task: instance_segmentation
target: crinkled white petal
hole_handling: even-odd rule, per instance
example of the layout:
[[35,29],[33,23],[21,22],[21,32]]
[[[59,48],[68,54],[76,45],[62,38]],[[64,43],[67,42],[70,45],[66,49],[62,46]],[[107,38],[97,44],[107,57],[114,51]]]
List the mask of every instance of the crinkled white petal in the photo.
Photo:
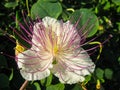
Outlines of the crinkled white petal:
[[[42,45],[44,44],[48,46],[47,48],[46,46],[45,46],[48,50],[48,48],[49,47],[53,47],[51,45],[50,38],[54,38],[55,40],[55,38],[60,36],[60,33],[62,29],[60,26],[60,22],[53,18],[49,17],[46,17],[42,19],[42,22],[39,22],[35,24],[33,28],[33,31],[32,44],[33,42],[32,46],[36,48],[40,47],[44,47]],[[57,38],[57,42],[59,43],[59,38]],[[50,37],[49,39],[49,35],[51,35]]]
[[78,82],[83,82],[85,80],[84,76],[80,76],[72,72],[70,72],[66,71],[65,73],[61,73],[61,78],[59,78],[59,79],[61,83],[74,84]]
[[20,70],[21,74],[23,77],[24,78],[27,80],[39,80],[44,78],[50,75],[49,67],[50,68],[52,68],[52,56],[49,54],[43,52],[43,57],[41,56],[40,58],[34,50],[33,52],[30,48],[30,50],[27,50],[22,53],[18,54],[17,59],[18,57],[17,61],[18,59],[18,67],[22,69]]
[[80,48],[81,52],[79,54],[77,53],[79,50],[72,51],[65,54],[64,53],[64,57],[59,57],[59,62],[53,67],[52,72],[53,72],[55,76],[57,76],[62,83],[73,84],[79,82],[83,82],[85,78],[86,75],[90,75],[94,71],[95,67],[94,63],[92,61],[86,51],[81,48],[81,50]]
[[[67,43],[69,40],[73,38],[73,36],[77,34],[78,35],[79,35],[77,30],[76,29],[75,25],[74,27],[73,24],[70,23],[70,21],[68,21],[64,23],[63,26],[63,32],[61,33],[65,33],[65,36],[63,36],[67,38],[66,39]],[[79,39],[80,41],[80,36]],[[77,37],[76,38],[77,40]]]
[[52,68],[52,72],[55,76],[59,78],[59,80],[61,83],[70,84],[74,84],[79,82],[83,82],[85,80],[84,76],[82,76],[78,75],[73,72],[68,71],[67,68],[65,68],[59,64],[58,64],[53,67],[55,68]]
[[60,36],[60,30],[61,32],[60,28],[61,30],[60,24],[61,23],[57,20],[53,18],[49,17],[46,17],[42,19],[43,23],[44,27],[45,25],[46,30],[49,30],[47,31],[52,30],[52,32],[53,32],[58,36]]
[[20,70],[20,72],[22,76],[24,79],[29,81],[36,80],[40,80],[49,76],[50,74],[50,70],[46,69],[47,70],[40,72],[42,71],[40,71],[33,73],[29,73],[24,70]]
[[[64,45],[62,46],[64,46],[70,42],[70,40],[74,39],[76,41],[73,41],[79,43],[80,41],[80,37],[77,31],[75,26],[72,26],[74,25],[69,22],[71,21],[68,21],[64,23],[53,18],[49,17],[46,17],[42,19],[42,22],[39,22],[34,25],[33,31],[33,35],[32,42],[34,43],[33,46],[35,46],[37,48],[35,45],[40,46],[41,46],[41,42],[42,40],[40,39],[44,39],[44,42],[47,42],[49,45],[47,46],[50,46],[49,42],[50,41],[48,35],[49,34],[51,33],[53,35],[50,37],[54,37],[55,40],[55,38],[57,39],[57,43],[59,44],[63,43]],[[43,36],[40,35],[41,32],[43,32],[42,34]]]
[[[43,33],[44,29],[44,26],[43,28],[42,22],[39,22],[35,24],[33,28],[33,33],[32,40],[31,45],[32,43],[32,47],[36,48],[38,50],[40,49],[38,48],[42,46],[41,43],[42,36],[40,34],[42,30]],[[41,29],[41,27],[42,27],[42,28]]]
[[[71,68],[80,69],[81,69],[80,73],[81,72],[81,70],[83,75],[87,75],[89,71],[90,72],[93,72],[95,68],[95,64],[93,63],[91,59],[87,53],[84,49],[80,48],[81,49],[77,49],[73,51],[69,52],[65,54],[65,58],[68,58],[63,60],[67,63],[66,64],[70,65],[71,63]],[[78,70],[74,70],[77,71],[78,73]]]

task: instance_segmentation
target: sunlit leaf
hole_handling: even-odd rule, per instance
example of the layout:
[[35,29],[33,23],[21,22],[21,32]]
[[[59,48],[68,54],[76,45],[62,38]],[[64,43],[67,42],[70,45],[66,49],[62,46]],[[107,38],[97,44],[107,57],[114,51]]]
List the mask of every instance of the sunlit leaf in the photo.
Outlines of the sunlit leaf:
[[39,0],[32,6],[31,11],[31,15],[34,20],[37,16],[38,17],[42,18],[46,16],[50,16],[56,18],[60,17],[59,16],[62,12],[62,8],[60,3],[58,2],[53,2],[55,3],[46,1],[40,0]]
[[6,2],[4,6],[7,8],[16,8],[14,7],[18,6],[18,2],[8,2],[7,4]]
[[120,11],[120,5],[117,9],[118,14]]
[[105,6],[104,5],[104,10],[108,10],[110,7],[110,2],[107,2]]
[[79,10],[76,10],[71,16],[70,18],[72,21],[74,25],[78,20],[80,20],[78,24],[78,28],[80,28],[85,27],[81,30],[83,30],[83,32],[87,32],[88,33],[87,37],[91,37],[92,36],[97,32],[99,25],[99,23],[97,17],[93,12],[88,9],[85,9],[83,8]]
[[116,5],[120,5],[120,0],[112,0],[112,3],[113,1]]

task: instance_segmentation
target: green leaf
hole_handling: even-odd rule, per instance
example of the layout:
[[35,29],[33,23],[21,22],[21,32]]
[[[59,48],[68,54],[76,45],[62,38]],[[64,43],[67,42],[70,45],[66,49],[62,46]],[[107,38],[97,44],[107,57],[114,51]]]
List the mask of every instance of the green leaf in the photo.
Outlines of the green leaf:
[[108,79],[112,79],[113,71],[112,70],[107,68],[106,70],[105,68],[105,77]]
[[120,63],[120,57],[119,55],[118,59],[119,65]]
[[52,74],[50,74],[50,76],[44,79],[40,80],[40,81],[43,86],[46,85],[44,86],[49,86],[51,84],[52,80]]
[[64,90],[65,87],[64,84],[58,83],[60,84],[52,85],[49,86],[45,89],[48,90]]
[[104,10],[108,10],[110,7],[110,2],[107,2],[105,6],[104,5]]
[[35,82],[34,85],[36,89],[34,90],[41,90],[39,83]]
[[6,8],[16,8],[14,7],[18,6],[18,2],[9,2],[4,5]]
[[12,68],[11,73],[9,79],[10,82],[13,78],[13,70]]
[[117,9],[117,13],[119,13],[120,11],[120,5]]
[[69,18],[69,14],[68,16],[67,12],[62,12],[62,17],[63,21],[67,21]]
[[116,5],[120,5],[120,0],[112,0],[112,2],[116,4]]
[[3,67],[7,68],[8,67],[6,58],[4,57],[6,56],[0,55],[0,68],[5,68]]
[[106,3],[106,0],[100,0],[100,4],[102,5]]
[[4,74],[0,74],[0,88],[10,87],[9,86],[9,78]]
[[85,79],[84,83],[87,84],[91,79],[91,75],[87,75],[85,78]]
[[44,18],[42,17],[48,16],[56,18],[58,18],[62,12],[62,8],[60,3],[59,2],[55,2],[55,3],[41,0],[37,0],[39,1],[33,5],[31,9],[31,16],[34,20],[36,17]]
[[83,90],[82,87],[78,84],[76,84],[72,90]]
[[88,37],[89,37],[93,36],[97,31],[99,26],[99,23],[97,17],[93,12],[88,9],[83,9],[83,8],[79,10],[77,10],[71,15],[70,19],[71,19],[73,24],[74,24],[79,20],[80,20],[78,24],[78,28],[81,29],[79,28],[86,27],[84,28],[83,30],[82,28],[83,32],[87,32],[88,34],[87,38]]
[[57,2],[57,0],[41,0],[44,1],[53,2]]
[[101,80],[102,79],[103,79],[104,74],[104,70],[103,70],[99,68],[96,69],[96,74],[97,78]]

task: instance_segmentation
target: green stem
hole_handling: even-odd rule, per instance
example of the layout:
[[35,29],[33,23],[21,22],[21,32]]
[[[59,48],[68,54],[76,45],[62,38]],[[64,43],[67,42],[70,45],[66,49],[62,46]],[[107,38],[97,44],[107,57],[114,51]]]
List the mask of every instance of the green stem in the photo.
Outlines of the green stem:
[[30,12],[28,2],[28,0],[26,0],[26,4],[28,15],[29,16],[30,16]]

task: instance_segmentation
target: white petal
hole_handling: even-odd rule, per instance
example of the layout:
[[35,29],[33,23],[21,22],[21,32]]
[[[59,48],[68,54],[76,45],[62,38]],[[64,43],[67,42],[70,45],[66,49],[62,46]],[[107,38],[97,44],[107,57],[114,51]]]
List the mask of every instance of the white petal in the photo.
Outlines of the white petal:
[[41,72],[40,71],[33,73],[29,73],[24,70],[20,70],[20,72],[23,78],[30,81],[33,80],[40,80],[49,76],[50,74],[50,72],[47,68],[45,71]]
[[53,33],[54,31],[57,36],[60,36],[60,22],[53,18],[49,17],[46,17],[42,19],[44,25],[47,31],[48,30],[52,30]]
[[83,82],[85,78],[83,77],[85,76],[82,76],[78,75],[73,72],[69,72],[69,71],[58,64],[59,65],[55,65],[53,69],[52,67],[52,71],[56,77],[58,77],[60,82],[62,83],[69,84],[74,84],[79,82]]
[[[41,47],[43,48],[42,44],[43,46],[44,44],[50,47],[51,47],[51,45],[49,35],[52,35],[50,37],[58,40],[57,41],[59,44],[59,42],[58,38],[59,40],[58,36],[60,36],[60,30],[61,32],[60,28],[61,30],[60,26],[60,22],[53,18],[49,17],[46,17],[42,19],[42,22],[39,22],[35,24],[33,28],[33,31],[32,44],[33,42],[32,46],[36,48]],[[47,49],[49,48],[47,47],[46,47]]]
[[[32,38],[32,41],[35,45],[32,45],[35,46],[37,48],[35,45],[37,45],[37,46],[41,46],[42,43],[41,42],[43,40],[45,44],[47,42],[49,44],[48,46],[50,46],[50,44],[49,44],[49,36],[48,35],[51,34],[52,36],[51,37],[53,37],[54,39],[57,39],[57,44],[63,44],[63,46],[66,46],[67,44],[70,44],[68,42],[73,41],[72,39],[74,39],[74,42],[79,43],[81,38],[80,37],[76,29],[76,27],[71,24],[70,21],[67,21],[66,23],[64,23],[55,19],[50,17],[46,17],[42,19],[42,22],[39,22],[35,24],[33,29],[33,38]],[[45,35],[45,37],[42,36],[42,35],[40,35],[41,32],[44,32],[42,34],[44,34]],[[55,40],[54,40],[56,42]]]
[[42,27],[42,23],[40,22],[38,23],[36,23],[33,28],[33,33],[32,42],[32,46],[36,48],[40,47],[41,45],[41,39],[44,38],[40,35],[41,31],[44,31],[40,28]]
[[65,62],[69,67],[70,65],[70,68],[74,68],[76,70],[73,70],[78,72],[80,69],[80,73],[81,71],[83,75],[88,75],[89,73],[88,72],[92,73],[93,72],[95,68],[95,64],[94,64],[85,50],[81,48],[82,49],[80,49],[73,51],[67,53],[65,57],[66,59],[63,58]]
[[84,76],[80,76],[72,72],[70,72],[66,71],[66,72],[61,74],[61,78],[59,79],[61,83],[74,84],[79,82],[83,82],[85,80]]
[[35,51],[33,51],[30,49],[31,50],[27,50],[22,53],[18,54],[17,59],[18,57],[18,67],[21,68],[20,73],[21,71],[21,75],[24,76],[22,77],[28,80],[39,80],[46,77],[50,75],[49,67],[50,68],[52,68],[52,56],[47,53],[45,53],[43,52],[44,55],[40,57],[39,57]]
[[[59,60],[58,60],[59,62],[53,67],[52,72],[53,72],[55,76],[57,76],[62,83],[73,84],[79,82],[83,82],[85,78],[83,78],[87,75],[89,75],[94,71],[95,67],[94,63],[92,61],[86,51],[81,48],[81,52],[79,54],[76,52],[78,52],[78,50],[72,51],[65,54],[64,53],[64,57],[60,56],[62,57],[59,56]],[[76,57],[76,53],[77,54],[79,55],[77,55]]]
[[[80,41],[80,37],[78,33],[78,31],[77,31],[75,26],[72,26],[74,25],[69,22],[71,21],[67,21],[67,22],[63,24],[63,28],[62,33],[66,33],[63,35],[66,35],[61,37],[63,41],[65,38],[65,41],[63,42],[67,43],[72,39],[74,39],[76,42],[76,39],[78,43]],[[77,38],[74,38],[75,37]]]

